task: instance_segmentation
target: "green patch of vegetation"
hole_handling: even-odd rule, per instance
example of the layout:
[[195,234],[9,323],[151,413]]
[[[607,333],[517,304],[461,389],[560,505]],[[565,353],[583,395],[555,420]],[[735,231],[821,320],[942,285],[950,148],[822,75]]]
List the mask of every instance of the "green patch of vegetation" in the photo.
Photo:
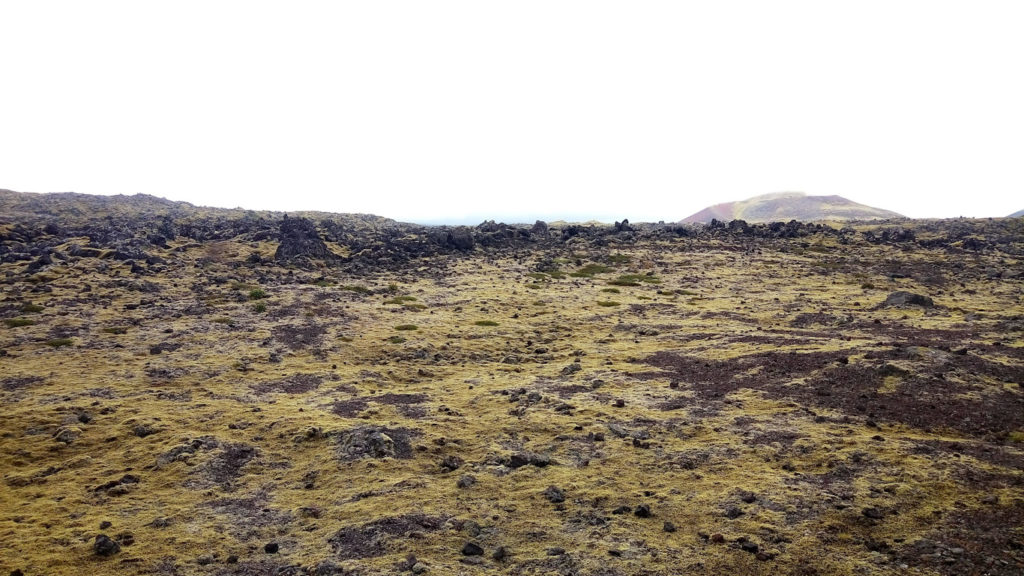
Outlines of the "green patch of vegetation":
[[608,260],[613,264],[621,264],[628,263],[632,260],[632,256],[621,254],[613,254],[608,256]]
[[319,287],[329,287],[335,285],[336,283],[332,281],[324,279],[320,279],[315,282],[315,285]]
[[498,322],[491,320],[480,320],[473,323],[476,325],[479,326],[499,326]]
[[529,276],[527,277],[533,278],[539,280],[546,280],[550,278],[548,274],[541,272],[532,272],[525,275]]
[[1015,443],[1024,443],[1024,431],[1014,431],[1009,433],[1008,438],[1009,441]]
[[617,288],[612,287],[610,288],[605,288],[601,289],[601,292],[617,294],[621,293],[621,290]]
[[43,306],[31,303],[27,303],[22,306],[21,311],[24,313],[37,313],[41,312],[45,309]]
[[399,344],[403,343],[407,341],[406,338],[399,336],[392,336],[388,338],[387,337],[387,341],[393,344]]
[[358,285],[344,285],[340,287],[341,290],[353,292],[361,294],[369,294],[373,291],[366,287]]
[[610,267],[598,264],[587,264],[587,265],[570,274],[571,276],[589,278],[597,274],[607,273],[612,270]]
[[127,333],[127,327],[117,326],[112,327],[106,327],[102,328],[102,332],[110,334],[121,335]]
[[675,294],[686,296],[696,296],[699,294],[696,292],[684,289],[677,289],[676,291],[675,289]]
[[655,276],[643,274],[627,274],[625,275],[621,275],[617,278],[609,282],[609,284],[619,286],[639,286],[643,283],[658,284],[662,281]]
[[232,283],[231,288],[235,290],[242,291],[254,289],[253,285],[237,281]]
[[252,289],[248,294],[249,300],[258,300],[266,298],[267,294],[262,289]]
[[560,270],[552,270],[548,272],[549,276],[554,279],[562,279],[566,278],[566,274]]
[[60,347],[71,346],[73,343],[72,339],[68,338],[58,338],[56,339],[52,339],[45,342],[46,345],[52,347],[56,348]]
[[28,326],[36,324],[36,322],[30,319],[24,318],[10,318],[4,320],[5,325],[9,328]]
[[267,308],[266,304],[261,302],[260,302],[255,305],[254,304],[253,311],[256,313],[262,313],[266,312]]
[[596,303],[600,306],[605,307],[613,307],[621,305],[621,303],[616,301],[599,301]]
[[866,290],[870,290],[875,288],[874,284],[873,284],[869,282],[864,282],[866,283],[861,284],[861,288]]
[[385,290],[389,293],[396,293],[400,290],[398,284],[394,283],[390,283]]
[[413,324],[402,324],[394,327],[395,330],[404,331],[413,331],[418,330],[418,326]]
[[354,341],[354,338],[347,336],[342,335],[344,336],[339,336],[338,339],[339,341],[349,343]]
[[652,300],[652,298],[651,297],[639,295],[638,297],[637,295],[637,299],[644,300]]
[[415,301],[417,299],[412,296],[396,296],[382,302],[385,304],[391,304],[402,305],[407,302]]
[[540,289],[544,286],[542,284],[535,282],[530,283],[526,284],[526,288],[529,289]]

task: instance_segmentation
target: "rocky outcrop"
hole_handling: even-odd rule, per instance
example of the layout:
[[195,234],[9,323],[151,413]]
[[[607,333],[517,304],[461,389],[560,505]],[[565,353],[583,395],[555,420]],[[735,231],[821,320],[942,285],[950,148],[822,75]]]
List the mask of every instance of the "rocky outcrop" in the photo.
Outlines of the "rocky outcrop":
[[275,261],[290,261],[301,257],[326,260],[334,260],[338,257],[330,251],[320,236],[313,222],[305,218],[289,218],[286,214],[280,225],[279,245],[275,255]]

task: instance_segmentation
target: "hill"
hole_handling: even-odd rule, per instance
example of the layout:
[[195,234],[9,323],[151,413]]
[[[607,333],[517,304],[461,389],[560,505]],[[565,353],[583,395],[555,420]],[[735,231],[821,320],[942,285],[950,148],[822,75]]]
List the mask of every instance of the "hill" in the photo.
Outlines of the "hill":
[[1009,215],[1010,218],[1024,217],[1024,210],[1021,210]]
[[778,221],[869,220],[900,218],[905,217],[897,213],[857,203],[837,195],[823,196],[811,196],[798,192],[785,192],[757,196],[744,200],[719,204],[708,207],[682,220],[681,223],[707,223],[714,219],[722,221],[730,221],[736,219],[744,220],[750,223],[758,223]]

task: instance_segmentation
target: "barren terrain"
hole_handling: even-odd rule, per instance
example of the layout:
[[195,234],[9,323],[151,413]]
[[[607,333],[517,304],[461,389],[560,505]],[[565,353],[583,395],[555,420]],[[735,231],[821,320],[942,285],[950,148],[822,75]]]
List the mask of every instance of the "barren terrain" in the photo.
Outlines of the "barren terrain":
[[5,574],[257,575],[262,574],[579,574],[1020,575],[1024,564],[1024,220],[817,225],[674,227],[505,227],[488,222],[474,229],[424,229],[367,217],[282,219],[282,215],[203,211],[142,201],[119,212],[74,198],[52,206],[6,192],[0,226],[0,472],[0,566]]

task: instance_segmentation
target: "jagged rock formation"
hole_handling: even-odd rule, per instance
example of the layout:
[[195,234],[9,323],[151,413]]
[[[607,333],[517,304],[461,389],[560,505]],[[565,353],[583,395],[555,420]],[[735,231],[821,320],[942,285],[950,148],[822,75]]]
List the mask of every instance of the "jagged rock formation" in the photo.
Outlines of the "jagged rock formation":
[[327,246],[321,238],[313,222],[305,218],[289,218],[286,214],[280,223],[280,230],[279,245],[275,253],[275,261],[289,261],[301,257],[328,260],[333,260],[337,257]]

